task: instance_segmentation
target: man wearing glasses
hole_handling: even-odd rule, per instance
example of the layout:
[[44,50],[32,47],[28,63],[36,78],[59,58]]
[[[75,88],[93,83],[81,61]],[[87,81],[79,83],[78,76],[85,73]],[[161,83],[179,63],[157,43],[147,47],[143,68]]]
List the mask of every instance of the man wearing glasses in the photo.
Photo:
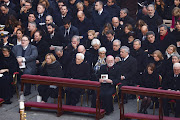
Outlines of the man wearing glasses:
[[[24,74],[35,74],[36,72],[36,59],[38,55],[38,52],[36,47],[28,43],[30,43],[30,38],[27,36],[23,36],[21,41],[21,45],[18,45],[14,46],[12,50],[15,56],[16,57],[19,64],[19,68],[21,69],[23,75]],[[30,94],[31,94],[31,84],[25,84],[25,91],[24,95],[26,96]]]

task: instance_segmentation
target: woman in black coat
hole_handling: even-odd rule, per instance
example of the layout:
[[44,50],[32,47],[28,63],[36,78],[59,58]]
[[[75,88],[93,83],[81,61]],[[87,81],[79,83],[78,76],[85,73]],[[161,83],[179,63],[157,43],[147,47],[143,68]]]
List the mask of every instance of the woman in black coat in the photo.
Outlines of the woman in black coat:
[[[55,57],[52,53],[48,53],[45,58],[45,60],[42,64],[42,68],[40,74],[40,75],[44,76],[57,77],[64,77],[64,74],[62,70],[62,67],[58,61],[57,62]],[[39,95],[42,96],[42,102],[47,102],[47,101],[49,97],[56,98],[57,98],[58,94],[58,88],[57,86],[49,85],[51,86],[47,85],[40,85],[38,88]]]
[[[141,86],[147,88],[152,88],[157,89],[159,86],[159,75],[156,73],[155,68],[155,64],[153,63],[151,63],[147,65],[147,69],[144,73],[141,81]],[[147,108],[150,106],[152,98],[154,101],[154,98],[147,96],[141,96],[142,99],[141,106],[140,110],[137,112],[147,114]]]
[[3,103],[7,104],[11,104],[12,102],[11,103],[10,99],[13,95],[13,91],[11,83],[13,82],[13,73],[18,71],[18,64],[16,59],[12,53],[11,54],[10,48],[6,47],[3,47],[2,50],[2,54],[3,52],[2,58],[0,60],[0,76],[1,74],[0,81],[0,98],[3,98],[5,102]]
[[164,58],[162,54],[159,50],[157,50],[153,52],[153,57],[154,59],[153,63],[155,64],[156,68],[156,72],[163,77],[164,75],[165,77],[165,68],[164,70],[165,66]]

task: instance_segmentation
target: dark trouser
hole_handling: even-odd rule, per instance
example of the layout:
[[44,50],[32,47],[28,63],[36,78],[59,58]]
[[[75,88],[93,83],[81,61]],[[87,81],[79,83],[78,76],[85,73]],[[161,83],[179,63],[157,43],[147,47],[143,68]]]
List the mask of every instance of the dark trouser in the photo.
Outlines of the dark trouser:
[[42,101],[47,102],[47,101],[49,97],[56,98],[58,97],[58,87],[54,89],[55,88],[50,88],[49,85],[39,85],[38,90],[40,96],[42,96]]
[[175,113],[175,117],[176,117],[180,118],[180,100],[176,100],[176,106]]
[[[164,114],[165,116],[169,116],[169,103],[167,103],[171,100],[169,99],[163,99],[163,108]],[[176,100],[176,104],[175,113],[175,117],[180,117],[180,100]]]
[[71,105],[76,106],[76,105],[79,101],[80,95],[82,94],[83,90],[84,89],[76,88],[66,88],[65,93],[66,91],[67,100],[66,98],[66,103],[67,105]]
[[[109,87],[109,85],[103,85],[101,86],[100,95],[100,102],[101,108],[105,109],[106,113],[109,113],[113,111],[114,110],[113,105],[113,101],[112,94],[116,93],[115,92],[115,89],[113,87]],[[96,97],[97,93],[95,91],[92,95],[92,99],[91,103],[92,105],[90,106],[95,108],[96,106]]]

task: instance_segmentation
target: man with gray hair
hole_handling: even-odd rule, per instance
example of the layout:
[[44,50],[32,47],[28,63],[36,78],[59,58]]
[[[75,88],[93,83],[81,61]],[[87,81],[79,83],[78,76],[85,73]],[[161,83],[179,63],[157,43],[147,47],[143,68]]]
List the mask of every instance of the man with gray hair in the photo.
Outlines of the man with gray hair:
[[122,59],[122,61],[118,63],[120,68],[121,68],[120,71],[120,82],[125,85],[134,85],[135,81],[135,78],[134,78],[137,71],[137,62],[135,58],[129,55],[130,53],[130,51],[128,47],[126,46],[122,46],[120,49],[120,56]]
[[[173,66],[173,72],[171,72],[165,77],[164,78],[162,82],[162,88],[165,90],[170,90],[168,91],[174,90],[179,92],[180,88],[180,63],[175,63]],[[164,115],[167,116],[169,116],[169,112],[168,105],[169,99],[164,99],[163,102]],[[175,117],[180,117],[179,110],[180,112],[180,100],[176,100],[176,106],[175,113]]]
[[80,39],[79,36],[75,35],[74,35],[71,40],[71,44],[70,44],[66,47],[65,48],[65,49],[68,53],[71,58],[72,61],[74,57],[77,52],[77,49],[80,43]]
[[148,5],[147,9],[148,11],[148,15],[145,16],[141,19],[143,20],[147,23],[148,27],[148,28],[150,31],[154,31],[156,34],[158,31],[158,26],[163,23],[162,19],[159,15],[155,13],[155,8],[153,4],[149,4],[151,5]]
[[127,8],[123,8],[122,10],[121,8],[120,15],[120,24],[124,26],[126,24],[131,24],[133,27],[135,24],[135,20],[128,15],[128,9]]
[[159,40],[160,46],[159,47],[160,51],[164,54],[168,46],[172,44],[176,45],[175,39],[173,35],[169,32],[168,33],[168,29],[166,25],[165,24],[161,24],[159,27],[159,37],[160,35]]
[[[129,55],[130,53],[130,49],[126,46],[122,46],[120,49],[120,53],[121,61],[116,64],[118,65],[120,69],[119,70],[119,77],[120,81],[119,81],[121,84],[121,86],[127,85],[130,86],[134,86],[136,81],[134,80],[136,80],[135,77],[137,70],[137,64],[136,59]],[[125,99],[124,103],[127,103],[128,99],[127,95],[123,96],[125,97]]]
[[121,41],[117,39],[116,38],[113,42],[113,49],[109,51],[108,51],[107,55],[112,55],[115,59],[115,61],[116,63],[120,61],[120,53]]
[[143,46],[142,46],[145,51],[146,53],[147,51],[148,57],[149,57],[153,56],[152,55],[155,50],[159,49],[159,42],[157,37],[156,37],[154,32],[152,31],[148,31],[146,34],[147,41],[144,42]]
[[133,50],[131,50],[131,54],[133,58],[134,57],[135,58],[137,62],[137,67],[138,65],[137,69],[136,78],[136,82],[134,83],[139,84],[140,84],[141,78],[144,71],[147,65],[148,59],[147,55],[141,47],[141,41],[139,39],[135,39],[133,43]]
[[67,77],[67,75],[66,74],[69,63],[72,61],[71,56],[67,53],[69,52],[64,51],[63,48],[64,47],[55,47],[55,55],[56,59],[62,66],[62,67],[65,77]]
[[[89,80],[90,78],[90,66],[86,63],[84,61],[84,54],[82,53],[78,53],[77,52],[76,57],[75,63],[73,60],[71,64],[70,63],[67,71],[67,77],[69,78],[76,79],[85,80]],[[83,89],[77,88],[66,88],[67,97],[66,104],[69,105],[73,105],[75,106],[79,101],[80,95],[83,91]]]
[[29,22],[28,25],[28,31],[26,31],[26,35],[27,35],[31,38],[29,39],[33,39],[34,35],[34,34],[36,31],[37,30],[37,26],[35,22]]

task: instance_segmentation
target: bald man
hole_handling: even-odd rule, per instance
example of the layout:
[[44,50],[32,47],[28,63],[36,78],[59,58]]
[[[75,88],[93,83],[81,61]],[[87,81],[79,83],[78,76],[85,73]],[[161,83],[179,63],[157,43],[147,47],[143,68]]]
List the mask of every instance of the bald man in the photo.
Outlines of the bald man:
[[118,17],[117,17],[113,17],[112,20],[112,24],[113,30],[115,33],[115,39],[119,39],[119,41],[122,35],[123,30],[122,27],[124,26],[120,25],[120,22]]
[[80,53],[84,54],[84,58],[85,56],[84,61],[84,62],[90,64],[88,65],[92,65],[92,59],[91,54],[87,51],[86,50],[84,46],[83,45],[79,45],[77,51],[78,49],[78,53]]
[[74,24],[74,26],[78,28],[79,32],[79,34],[81,37],[81,42],[84,46],[85,45],[87,38],[87,34],[88,30],[93,29],[92,27],[92,23],[91,22],[85,15],[83,11],[78,11],[77,14],[77,18],[78,18]]
[[48,24],[54,24],[53,19],[54,18],[50,15],[47,15],[46,17],[45,24],[40,26],[39,27],[39,28],[42,32],[43,35],[48,34],[48,32],[47,28]]
[[[101,83],[100,98],[102,102],[102,107],[105,109],[106,113],[107,114],[108,114],[112,113],[114,109],[113,106],[113,101],[112,94],[114,94],[116,90],[115,89],[116,84],[119,82],[120,82],[119,79],[119,67],[113,63],[115,63],[114,57],[110,55],[108,57],[107,55],[106,62],[108,64],[101,66],[98,76],[98,81]],[[92,103],[92,107],[97,107],[95,106],[96,104],[96,94],[97,93],[93,94]],[[102,76],[106,76],[105,78]]]
[[146,25],[142,26],[140,30],[141,30],[140,34],[139,32],[137,36],[138,36],[138,40],[139,38],[142,42],[147,41],[146,34],[148,31],[148,27],[149,26]]

